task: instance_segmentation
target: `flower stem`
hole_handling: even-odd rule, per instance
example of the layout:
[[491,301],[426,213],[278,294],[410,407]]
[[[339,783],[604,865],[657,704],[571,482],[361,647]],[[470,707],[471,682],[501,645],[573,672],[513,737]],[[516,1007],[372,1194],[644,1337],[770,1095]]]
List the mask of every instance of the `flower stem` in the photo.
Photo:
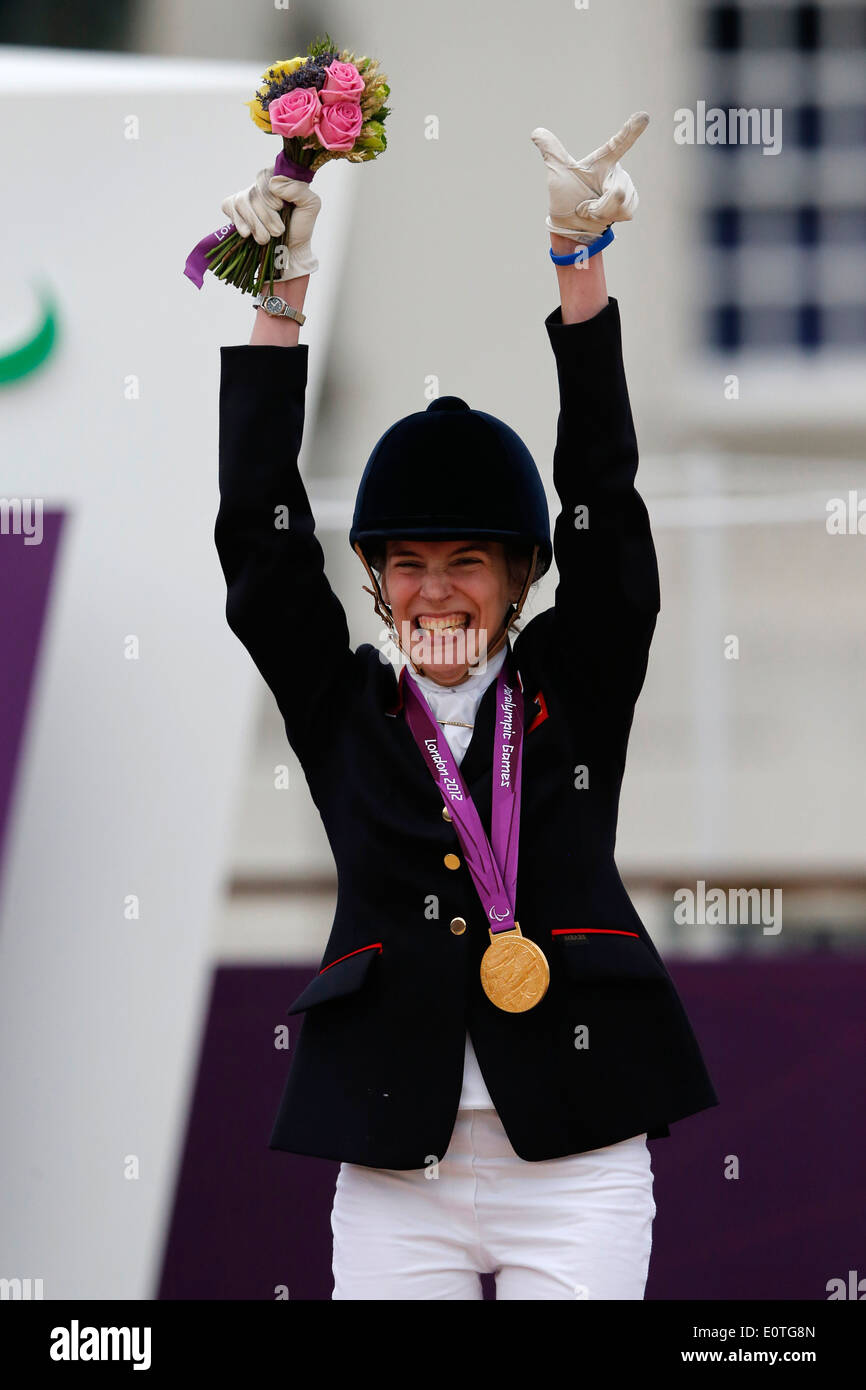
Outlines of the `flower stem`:
[[[234,259],[223,269],[219,272],[217,278],[226,279],[243,259],[246,248],[242,245]],[[229,283],[235,283],[233,280]]]
[[207,259],[212,263],[216,263],[235,248],[242,239],[239,233],[234,232],[211,248],[206,253]]
[[263,250],[262,254],[256,266],[251,287],[251,293],[255,295],[260,292],[262,285],[262,278],[267,260],[270,251],[271,241]]
[[273,265],[276,241],[271,241],[268,248],[268,252],[263,265],[263,284],[265,279],[269,280],[268,296],[273,294]]
[[244,263],[242,275],[239,280],[239,288],[245,293],[250,291],[251,285],[255,278],[257,272],[257,268],[262,252],[261,248],[257,245],[255,251]]

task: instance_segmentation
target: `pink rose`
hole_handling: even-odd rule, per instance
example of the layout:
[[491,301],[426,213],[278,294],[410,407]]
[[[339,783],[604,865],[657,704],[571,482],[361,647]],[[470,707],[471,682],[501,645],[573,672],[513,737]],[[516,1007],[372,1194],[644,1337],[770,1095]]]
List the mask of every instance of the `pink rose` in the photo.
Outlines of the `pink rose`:
[[288,137],[303,137],[313,134],[321,109],[318,91],[314,88],[302,88],[298,87],[270,102],[268,110],[272,131],[277,134]]
[[360,132],[363,122],[360,106],[352,101],[340,101],[334,104],[322,107],[316,126],[316,133],[320,142],[326,149],[346,151],[352,148]]
[[359,102],[364,89],[364,79],[353,64],[334,60],[326,69],[325,83],[321,91],[321,101],[323,106],[330,106],[342,101]]

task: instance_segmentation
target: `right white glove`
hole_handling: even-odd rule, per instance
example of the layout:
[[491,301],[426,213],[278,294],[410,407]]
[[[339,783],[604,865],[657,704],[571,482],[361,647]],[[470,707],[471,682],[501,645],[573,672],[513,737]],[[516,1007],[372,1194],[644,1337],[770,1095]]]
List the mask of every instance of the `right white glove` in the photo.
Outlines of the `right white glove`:
[[220,208],[234,224],[241,237],[251,236],[261,245],[282,234],[284,224],[283,217],[285,202],[293,205],[288,221],[288,234],[283,263],[274,275],[274,282],[279,283],[314,272],[320,264],[312,252],[311,241],[313,229],[322,201],[307,182],[273,174],[273,168],[261,170],[252,186],[226,198]]
[[630,177],[617,161],[631,147],[646,127],[650,118],[645,111],[634,112],[611,139],[578,161],[565,148],[555,135],[545,128],[536,128],[530,136],[542,155],[548,172],[549,214],[545,222],[549,230],[579,243],[588,244],[602,234],[611,222],[631,219],[638,205],[638,196]]

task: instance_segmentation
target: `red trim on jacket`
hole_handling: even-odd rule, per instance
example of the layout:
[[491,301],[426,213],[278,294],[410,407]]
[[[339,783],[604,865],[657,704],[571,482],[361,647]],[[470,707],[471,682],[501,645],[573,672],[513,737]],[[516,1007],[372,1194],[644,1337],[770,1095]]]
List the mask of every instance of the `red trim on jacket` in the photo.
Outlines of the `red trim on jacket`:
[[370,945],[357,949],[342,956],[331,962],[327,966],[320,968],[319,974],[323,973],[334,965],[357,954],[370,949],[377,949],[382,953],[382,943],[371,943]]
[[627,931],[619,929],[608,929],[571,927],[560,929],[551,929],[551,935],[562,934],[580,934],[580,935],[592,933],[611,934],[618,934],[625,935],[640,939],[639,933]]

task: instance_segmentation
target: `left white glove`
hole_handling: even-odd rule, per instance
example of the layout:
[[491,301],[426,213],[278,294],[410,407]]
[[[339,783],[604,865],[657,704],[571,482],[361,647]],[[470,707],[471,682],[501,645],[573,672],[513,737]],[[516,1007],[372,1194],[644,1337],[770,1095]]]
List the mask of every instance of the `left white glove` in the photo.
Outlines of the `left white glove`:
[[631,219],[638,205],[638,196],[630,177],[617,160],[632,146],[649,122],[649,114],[640,111],[632,114],[620,130],[607,142],[580,160],[575,160],[556,137],[544,128],[536,128],[530,136],[544,158],[548,173],[549,211],[546,223],[549,230],[583,244],[588,244],[602,234],[612,222]]
[[226,198],[220,208],[229,218],[243,237],[252,236],[261,246],[283,233],[284,203],[293,204],[288,223],[288,234],[283,264],[275,271],[274,282],[279,283],[314,272],[320,264],[312,252],[311,241],[313,229],[322,201],[307,182],[273,174],[273,168],[260,170],[254,185]]

